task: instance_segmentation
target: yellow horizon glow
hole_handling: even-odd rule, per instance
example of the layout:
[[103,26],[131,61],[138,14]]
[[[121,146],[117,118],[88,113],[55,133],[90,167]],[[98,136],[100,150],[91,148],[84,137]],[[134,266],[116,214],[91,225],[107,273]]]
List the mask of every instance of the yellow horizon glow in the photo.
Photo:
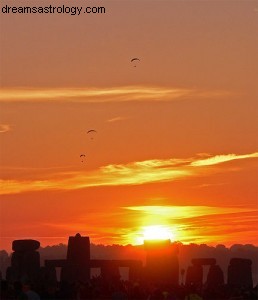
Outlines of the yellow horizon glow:
[[[169,239],[172,241],[178,241],[188,243],[197,239],[205,242],[205,234],[201,234],[199,230],[199,226],[203,226],[202,219],[207,219],[217,220],[218,218],[223,219],[223,218],[232,220],[240,214],[245,213],[256,212],[257,209],[250,207],[248,208],[244,207],[194,206],[180,206],[164,205],[162,206],[141,206],[123,207],[125,209],[133,212],[133,217],[138,225],[138,227],[124,235],[126,239],[129,243],[137,245],[143,244],[145,240],[164,240]],[[217,232],[216,231],[214,223],[210,224],[206,220],[206,230]]]

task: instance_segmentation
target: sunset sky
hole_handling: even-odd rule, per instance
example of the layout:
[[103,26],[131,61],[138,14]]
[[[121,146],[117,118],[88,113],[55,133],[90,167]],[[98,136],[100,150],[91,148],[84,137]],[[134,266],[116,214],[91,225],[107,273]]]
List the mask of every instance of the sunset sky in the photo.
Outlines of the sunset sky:
[[[89,6],[105,6],[106,14],[85,14],[78,16],[59,14],[1,14],[0,21],[0,138],[1,152],[0,249],[11,250],[11,240],[29,238],[40,240],[42,246],[67,242],[68,236],[79,232],[90,237],[94,244],[141,244],[151,228],[166,230],[172,240],[188,243],[224,244],[228,246],[238,243],[258,245],[257,159],[258,107],[258,6],[257,1],[211,0],[144,0],[140,1],[124,0],[67,1],[63,0],[44,0],[44,5]],[[1,5],[41,6],[43,1],[33,0],[5,1]],[[129,60],[139,57],[136,67]],[[95,129],[97,133],[87,134],[89,129]]]

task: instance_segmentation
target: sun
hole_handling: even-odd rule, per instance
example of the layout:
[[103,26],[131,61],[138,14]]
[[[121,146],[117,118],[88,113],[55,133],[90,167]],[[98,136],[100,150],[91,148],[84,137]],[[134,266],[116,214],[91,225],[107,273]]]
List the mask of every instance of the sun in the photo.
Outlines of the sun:
[[142,235],[143,241],[146,240],[165,240],[170,239],[171,241],[175,239],[175,234],[169,226],[161,225],[150,225],[152,226],[147,226],[143,227],[143,230]]

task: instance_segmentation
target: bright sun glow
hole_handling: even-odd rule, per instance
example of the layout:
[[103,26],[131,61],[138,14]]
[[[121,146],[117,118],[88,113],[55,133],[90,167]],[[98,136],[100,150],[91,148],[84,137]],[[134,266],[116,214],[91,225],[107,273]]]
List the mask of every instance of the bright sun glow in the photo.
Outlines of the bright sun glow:
[[164,240],[169,239],[172,241],[175,239],[175,235],[172,231],[168,226],[160,225],[152,225],[154,226],[149,226],[143,227],[143,240]]

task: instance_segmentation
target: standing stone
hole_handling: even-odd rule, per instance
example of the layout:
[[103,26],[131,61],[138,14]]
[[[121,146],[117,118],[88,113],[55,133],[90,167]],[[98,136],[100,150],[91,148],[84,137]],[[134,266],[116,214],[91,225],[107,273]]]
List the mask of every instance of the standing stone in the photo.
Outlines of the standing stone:
[[223,285],[224,285],[224,275],[222,269],[217,265],[211,265],[207,276],[207,287],[210,288],[215,289]]
[[83,237],[78,233],[74,236],[76,237],[71,236],[69,237],[67,255],[67,262],[70,264],[84,264],[88,265],[89,264],[90,256],[90,242],[89,237]]
[[35,240],[15,240],[12,244],[12,248],[14,251],[11,258],[11,267],[9,268],[6,276],[7,280],[11,282],[16,281],[26,281],[35,282],[39,274],[40,266],[40,255],[36,250],[40,247],[40,243]]
[[[193,285],[201,287],[203,284],[203,266],[210,266],[208,277],[209,284],[214,279],[215,281],[220,283],[224,280],[223,277],[223,273],[220,268],[220,267],[216,265],[216,259],[214,258],[195,258],[191,260],[193,266],[189,266],[187,270],[186,279],[186,285],[189,285],[187,286]],[[221,278],[221,273],[222,272],[222,276]]]
[[146,274],[145,275],[150,281],[158,283],[164,283],[174,285],[178,285],[179,279],[179,264],[177,254],[177,250],[178,250],[176,246],[172,244],[170,240],[159,241],[155,240],[153,241],[149,240],[144,242],[145,249],[147,253],[146,258],[146,266],[145,270]]
[[191,285],[198,286],[202,286],[203,276],[203,269],[202,265],[196,264],[192,266],[190,266],[187,268],[185,284],[188,286],[193,286]]
[[253,286],[252,271],[251,267],[253,262],[249,259],[237,258],[232,258],[228,267],[228,282],[227,280],[228,285],[236,287],[252,288]]
[[69,237],[67,255],[67,261],[66,266],[63,267],[61,271],[61,280],[66,281],[70,283],[75,283],[79,281],[86,283],[90,278],[90,242],[89,237],[83,237],[78,233],[73,237],[71,236]]

